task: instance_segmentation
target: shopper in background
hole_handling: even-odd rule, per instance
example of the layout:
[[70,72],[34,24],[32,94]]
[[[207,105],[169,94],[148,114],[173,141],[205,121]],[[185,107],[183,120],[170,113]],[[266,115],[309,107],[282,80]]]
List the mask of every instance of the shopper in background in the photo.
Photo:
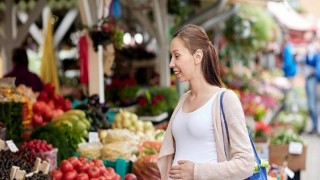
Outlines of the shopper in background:
[[290,40],[288,36],[286,36],[286,42],[283,49],[283,66],[282,68],[284,72],[285,77],[290,78],[294,77],[297,71],[297,67],[294,56],[294,47]]
[[13,50],[12,56],[13,68],[9,73],[4,76],[5,77],[15,77],[15,85],[17,86],[21,84],[23,84],[27,86],[27,87],[31,87],[33,91],[38,92],[43,90],[43,84],[39,77],[35,74],[29,71],[28,66],[28,57],[25,49],[21,47]]
[[305,72],[306,76],[306,82],[305,80],[306,89],[307,101],[309,114],[311,118],[312,122],[312,128],[309,134],[318,134],[318,109],[317,102],[318,104],[317,91],[317,82],[320,78],[318,80],[318,78],[320,74],[320,56],[319,47],[317,47],[317,45],[316,41],[311,41],[307,47],[306,62]]
[[[186,25],[176,31],[171,42],[171,50],[172,58],[169,65],[179,82],[189,82],[191,90],[184,94],[180,99],[174,111],[168,126],[158,159],[158,165],[162,179],[181,179],[185,180],[190,179],[245,179],[253,174],[254,160],[254,155],[246,127],[244,113],[238,98],[233,91],[221,88],[222,84],[220,78],[219,65],[216,51],[205,32],[202,28],[195,25]],[[220,105],[220,97],[222,92],[225,92],[222,103],[228,127],[228,134],[223,127],[224,120],[222,119]],[[228,138],[230,143],[226,143]]]

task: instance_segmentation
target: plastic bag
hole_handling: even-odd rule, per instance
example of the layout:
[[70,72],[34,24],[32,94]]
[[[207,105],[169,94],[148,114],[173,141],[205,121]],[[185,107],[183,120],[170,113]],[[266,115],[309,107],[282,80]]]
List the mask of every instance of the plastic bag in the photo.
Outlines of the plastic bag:
[[35,153],[35,157],[36,156],[42,159],[42,160],[46,160],[49,161],[50,165],[50,171],[51,171],[57,168],[57,156],[58,150],[59,149],[55,148],[50,151],[44,152]]
[[85,157],[94,159],[96,158],[100,158],[101,156],[101,151],[103,147],[103,145],[99,142],[92,142],[90,143],[82,143],[78,145],[78,149],[77,151],[81,157]]

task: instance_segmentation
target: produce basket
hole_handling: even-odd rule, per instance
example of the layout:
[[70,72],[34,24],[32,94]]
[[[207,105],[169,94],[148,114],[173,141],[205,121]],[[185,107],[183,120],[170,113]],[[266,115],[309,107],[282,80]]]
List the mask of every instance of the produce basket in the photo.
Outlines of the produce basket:
[[51,171],[57,168],[57,157],[58,149],[56,148],[52,149],[51,151],[35,153],[35,155],[43,160],[46,160],[50,162],[50,171]]

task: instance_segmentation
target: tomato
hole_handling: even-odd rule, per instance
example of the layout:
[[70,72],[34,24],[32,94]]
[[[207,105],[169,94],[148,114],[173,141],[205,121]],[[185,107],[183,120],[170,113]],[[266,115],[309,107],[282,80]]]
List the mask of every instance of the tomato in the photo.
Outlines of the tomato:
[[125,175],[124,180],[137,180],[137,179],[136,175],[132,173],[129,173]]
[[109,167],[106,168],[108,172],[111,176],[114,176],[115,172],[115,170],[113,168]]
[[34,114],[32,119],[34,124],[35,125],[39,126],[43,125],[43,117],[41,115],[35,114]]
[[90,178],[96,178],[100,176],[100,169],[97,167],[92,166],[88,169],[87,174],[88,174]]
[[117,174],[111,179],[114,180],[121,180],[121,178],[119,174]]
[[107,180],[107,179],[105,176],[101,176],[97,179],[100,180]]
[[105,166],[104,165],[104,164],[102,160],[98,159],[95,159],[91,162],[95,162],[94,163],[96,166],[101,165]]
[[89,176],[85,173],[81,173],[76,176],[76,180],[89,180]]
[[73,170],[73,166],[72,165],[69,161],[65,160],[64,159],[61,163],[60,167],[62,172],[65,172],[63,173],[68,172],[69,172]]
[[81,163],[80,161],[80,164],[77,168],[77,172],[81,173],[79,172],[85,172],[86,173],[90,167],[88,163]]
[[63,175],[63,173],[58,169],[53,170],[51,173],[52,178],[53,176],[53,180],[61,180]]
[[68,161],[72,164],[73,168],[77,168],[80,164],[80,162],[78,158],[76,157],[71,157],[71,159],[70,157]]
[[76,178],[77,174],[78,173],[74,170],[71,170],[71,171],[64,173],[63,178],[63,180],[74,180]]
[[105,175],[105,174],[109,175],[109,173],[107,171],[105,167],[99,167],[100,171],[100,175]]
[[89,160],[87,158],[83,157],[79,157],[79,159],[78,157],[79,161],[83,163],[83,162],[87,162]]

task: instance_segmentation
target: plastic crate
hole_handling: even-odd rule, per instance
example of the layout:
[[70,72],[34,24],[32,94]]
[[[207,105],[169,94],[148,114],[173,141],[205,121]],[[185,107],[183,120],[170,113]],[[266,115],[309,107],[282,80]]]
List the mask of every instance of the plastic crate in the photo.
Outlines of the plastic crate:
[[126,174],[131,172],[132,164],[132,162],[130,161],[126,161],[126,160],[122,158],[119,158],[115,161],[113,161],[103,160],[104,164],[106,167],[110,167],[114,168],[116,173],[120,175],[123,180]]
[[[113,161],[103,160],[104,165],[107,167],[112,167],[115,171],[115,172],[121,176],[122,180],[124,179],[124,177],[126,174],[131,172],[132,164],[132,162],[130,161],[126,161],[126,160],[122,158],[119,158],[115,161]],[[79,157],[79,155],[76,151],[74,154],[75,157]],[[91,160],[93,159],[89,158],[87,159]]]
[[106,112],[106,115],[109,122],[112,123],[114,122],[114,119],[115,115],[119,112],[109,110],[109,111]]

